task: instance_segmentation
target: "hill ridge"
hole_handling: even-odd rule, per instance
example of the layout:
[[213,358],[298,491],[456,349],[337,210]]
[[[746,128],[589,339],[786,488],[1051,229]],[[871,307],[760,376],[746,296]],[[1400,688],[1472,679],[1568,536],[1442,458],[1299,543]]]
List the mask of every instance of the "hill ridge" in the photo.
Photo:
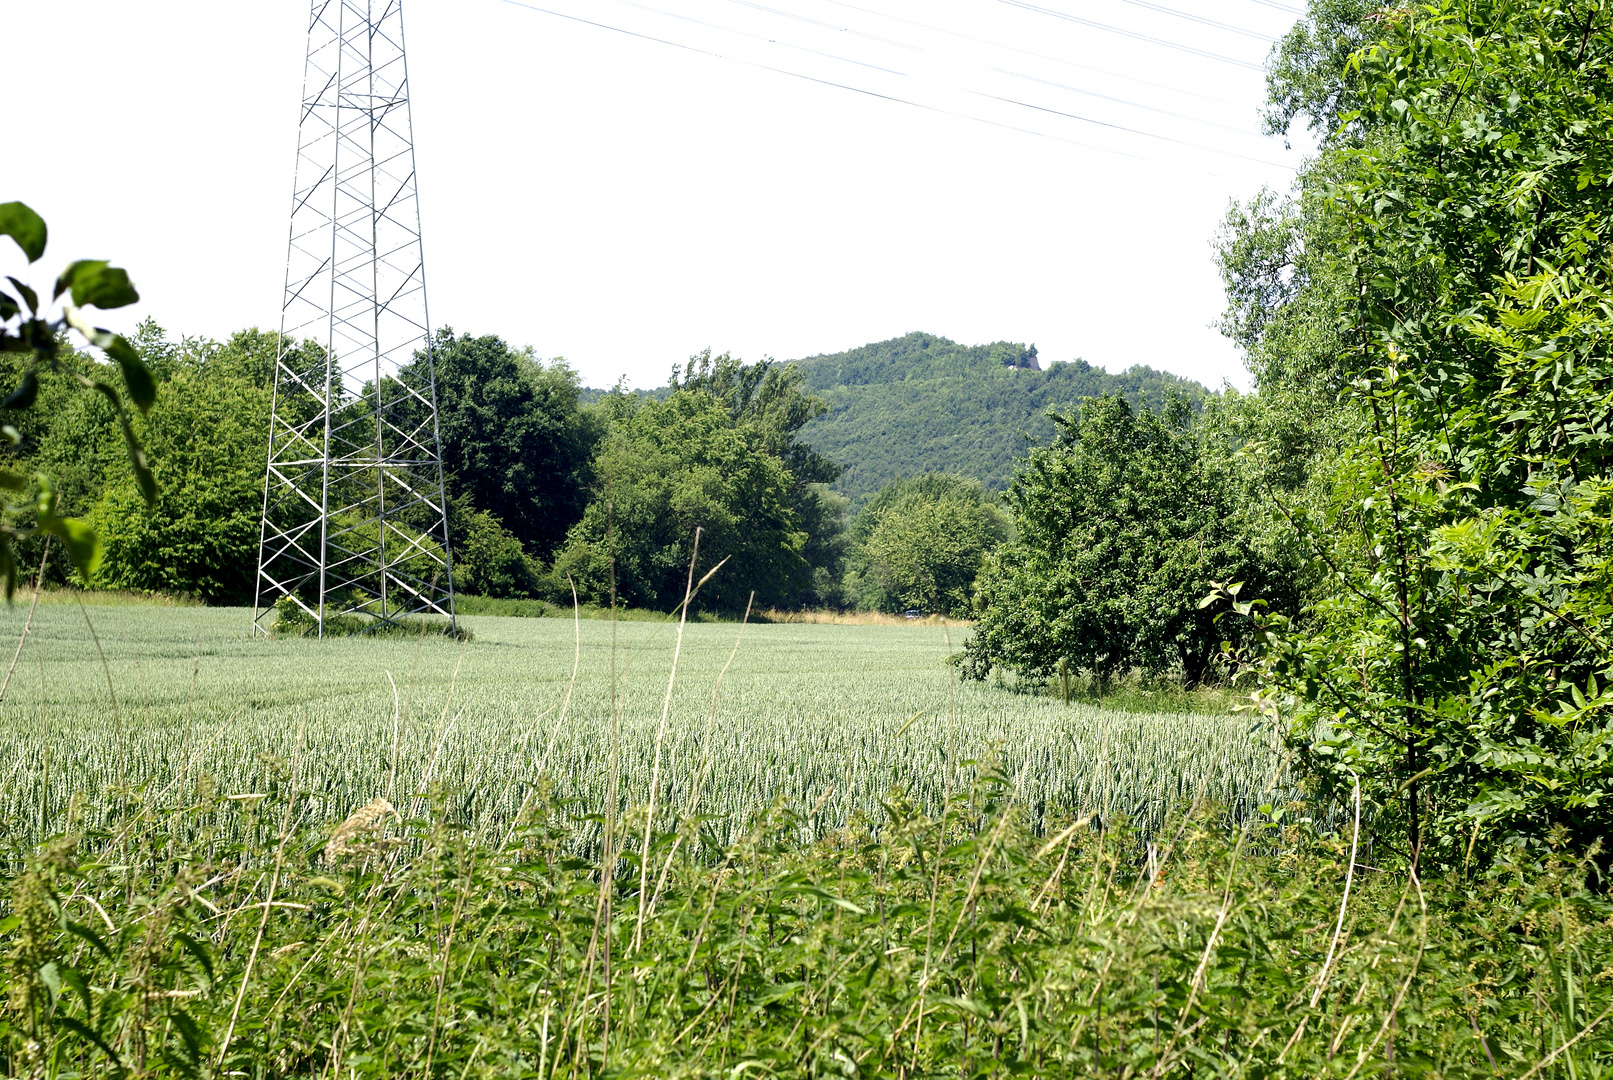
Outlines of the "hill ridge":
[[1052,438],[1054,427],[1047,410],[1073,406],[1082,398],[1117,392],[1135,404],[1159,405],[1173,388],[1200,402],[1207,391],[1200,383],[1138,364],[1114,374],[1079,359],[1041,366],[1035,345],[1005,341],[966,346],[937,335],[916,332],[837,353],[797,359],[806,386],[828,403],[831,411],[802,429],[801,439],[846,468],[835,488],[858,504],[887,482],[930,471],[956,472],[977,478],[992,491],[1006,488],[1016,460],[1031,444]]

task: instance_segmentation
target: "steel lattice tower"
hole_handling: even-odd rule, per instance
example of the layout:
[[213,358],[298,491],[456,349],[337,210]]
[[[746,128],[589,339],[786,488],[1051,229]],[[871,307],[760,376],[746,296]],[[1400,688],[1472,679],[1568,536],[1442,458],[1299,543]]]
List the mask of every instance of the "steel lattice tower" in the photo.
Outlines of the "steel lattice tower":
[[261,528],[254,629],[266,633],[275,603],[287,596],[314,620],[322,637],[330,618],[355,614],[389,622],[411,614],[454,616],[446,501],[441,461],[400,0],[313,0],[311,15]]

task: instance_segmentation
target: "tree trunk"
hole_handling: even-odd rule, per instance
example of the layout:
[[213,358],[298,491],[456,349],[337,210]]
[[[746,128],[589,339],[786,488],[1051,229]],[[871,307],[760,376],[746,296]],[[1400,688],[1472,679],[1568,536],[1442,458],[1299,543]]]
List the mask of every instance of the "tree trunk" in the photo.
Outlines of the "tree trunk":
[[1177,643],[1184,676],[1185,688],[1191,690],[1196,688],[1202,680],[1209,664],[1209,648],[1201,646],[1192,650],[1185,643]]

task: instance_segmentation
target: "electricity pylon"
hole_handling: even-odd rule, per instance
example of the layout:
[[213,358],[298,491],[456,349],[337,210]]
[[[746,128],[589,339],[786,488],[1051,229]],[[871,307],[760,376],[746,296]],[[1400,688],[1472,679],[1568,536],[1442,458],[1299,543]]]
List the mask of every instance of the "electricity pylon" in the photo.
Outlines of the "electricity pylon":
[[380,625],[410,615],[454,616],[446,499],[441,461],[400,0],[313,0],[312,5],[265,484],[254,617],[254,631],[268,633],[276,602],[286,598],[309,617],[322,637],[333,617],[351,616]]

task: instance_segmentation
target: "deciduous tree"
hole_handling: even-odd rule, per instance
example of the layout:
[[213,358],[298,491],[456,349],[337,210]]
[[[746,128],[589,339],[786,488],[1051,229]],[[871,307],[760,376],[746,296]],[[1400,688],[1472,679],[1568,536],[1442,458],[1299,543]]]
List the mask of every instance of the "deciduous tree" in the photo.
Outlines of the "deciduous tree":
[[[559,547],[571,526],[581,518],[588,494],[588,468],[599,431],[581,407],[579,379],[563,360],[540,361],[528,350],[513,349],[499,336],[455,336],[451,328],[440,328],[432,340],[443,463],[451,497],[468,498],[477,510],[494,515],[532,557],[548,560]],[[425,360],[420,356],[399,374],[403,381],[424,386]]]
[[1225,635],[1199,603],[1214,581],[1243,581],[1270,594],[1280,583],[1240,520],[1235,489],[1182,398],[1171,399],[1163,409],[1134,411],[1121,397],[1102,397],[1084,402],[1075,416],[1058,417],[1059,437],[1050,445],[1032,451],[1006,496],[1018,535],[987,558],[978,587],[979,620],[967,648],[965,670],[980,678],[998,666],[1043,679],[1064,665],[1089,670],[1101,681],[1134,667],[1153,674],[1175,668],[1191,686],[1205,677]]
[[887,485],[859,513],[850,530],[853,544],[848,584],[852,593],[868,607],[890,612],[912,609],[950,615],[966,615],[970,612],[975,580],[985,555],[1010,534],[1008,516],[977,481],[949,474],[931,473]]
[[600,604],[610,599],[613,573],[616,598],[626,605],[669,609],[682,600],[696,529],[701,529],[700,574],[725,558],[730,560],[702,592],[703,604],[742,610],[752,589],[760,606],[783,604],[810,585],[812,570],[805,557],[807,540],[795,508],[794,476],[754,426],[734,423],[729,412],[710,394],[680,389],[661,402],[618,394],[606,403],[612,425],[594,465],[595,484],[588,507],[556,561],[553,573],[558,580],[570,575],[584,598]]

